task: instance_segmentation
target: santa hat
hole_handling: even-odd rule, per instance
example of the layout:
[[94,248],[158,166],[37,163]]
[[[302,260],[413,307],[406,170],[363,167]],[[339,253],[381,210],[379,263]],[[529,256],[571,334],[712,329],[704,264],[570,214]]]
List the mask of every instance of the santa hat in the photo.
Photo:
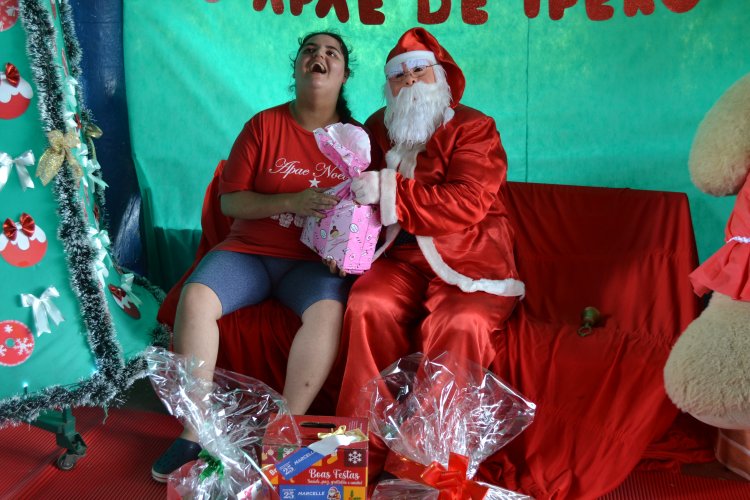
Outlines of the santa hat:
[[452,100],[451,107],[455,107],[461,99],[465,86],[465,79],[461,70],[450,55],[429,32],[419,26],[405,32],[388,55],[385,69],[386,73],[400,67],[403,62],[414,59],[424,59],[441,65],[446,70],[447,82],[451,90]]

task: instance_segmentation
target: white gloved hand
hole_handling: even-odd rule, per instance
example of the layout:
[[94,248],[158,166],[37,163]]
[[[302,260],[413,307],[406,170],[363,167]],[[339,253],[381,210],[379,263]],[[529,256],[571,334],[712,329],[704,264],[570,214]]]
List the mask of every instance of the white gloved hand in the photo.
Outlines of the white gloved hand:
[[375,204],[379,203],[380,199],[380,171],[366,171],[352,180],[351,189],[355,197],[356,202],[364,205]]

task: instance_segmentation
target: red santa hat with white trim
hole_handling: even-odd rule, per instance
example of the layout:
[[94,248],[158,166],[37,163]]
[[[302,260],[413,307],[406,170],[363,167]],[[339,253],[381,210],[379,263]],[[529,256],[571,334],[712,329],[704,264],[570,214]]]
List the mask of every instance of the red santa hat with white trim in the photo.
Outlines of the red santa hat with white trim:
[[448,84],[451,90],[452,100],[451,107],[454,108],[459,102],[463,94],[465,86],[465,78],[460,68],[450,55],[428,31],[420,27],[415,27],[405,32],[388,55],[385,69],[386,75],[389,71],[399,68],[402,63],[414,59],[424,59],[441,65],[445,70]]

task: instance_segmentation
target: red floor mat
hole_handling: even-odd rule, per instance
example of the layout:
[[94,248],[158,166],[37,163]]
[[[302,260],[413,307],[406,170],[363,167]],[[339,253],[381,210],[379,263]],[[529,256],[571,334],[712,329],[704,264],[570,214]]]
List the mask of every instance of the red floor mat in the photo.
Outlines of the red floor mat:
[[[24,426],[0,430],[0,498],[5,499],[46,499],[65,500],[102,499],[132,499],[145,500],[166,498],[166,487],[150,479],[150,466],[180,432],[181,426],[170,416],[160,413],[126,409],[111,410],[105,421],[103,409],[78,408],[73,411],[77,421],[77,429],[88,446],[87,454],[69,471],[60,471],[54,464],[61,451],[57,446],[53,434],[34,427]],[[616,490],[600,500],[750,500],[750,483],[663,472],[635,472]]]
[[153,481],[150,476],[150,466],[180,432],[181,428],[174,418],[164,414],[123,409],[111,410],[106,418],[103,410],[95,408],[78,408],[73,411],[76,418],[76,428],[88,447],[86,454],[70,471],[59,470],[54,463],[63,450],[57,447],[54,434],[31,426],[24,426],[0,430],[0,495],[4,499],[40,499],[53,498],[57,500],[104,499],[166,499],[166,487]]
[[739,500],[750,500],[750,482],[734,480],[726,480],[666,472],[642,472],[636,471],[630,475],[618,489],[604,496],[600,500]]

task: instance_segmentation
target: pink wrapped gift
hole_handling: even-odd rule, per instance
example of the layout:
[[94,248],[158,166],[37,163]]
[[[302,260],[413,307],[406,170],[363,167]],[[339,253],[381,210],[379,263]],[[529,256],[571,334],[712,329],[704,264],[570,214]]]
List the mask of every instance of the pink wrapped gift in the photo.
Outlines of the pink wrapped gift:
[[353,200],[343,199],[322,219],[307,217],[301,238],[302,242],[315,251],[323,258],[331,258],[335,260],[339,268],[350,274],[361,274],[371,267],[381,225],[378,209],[372,206],[356,204]]
[[370,164],[370,145],[368,136],[361,128],[350,124],[337,123],[315,131],[316,142],[321,150],[349,179],[326,192],[340,197],[341,201],[328,212],[322,220],[312,216],[306,219],[302,234],[301,241],[325,259],[332,258],[341,270],[351,274],[360,274],[371,267],[381,225],[378,206],[360,205],[354,202],[350,189],[351,179],[358,176]]

